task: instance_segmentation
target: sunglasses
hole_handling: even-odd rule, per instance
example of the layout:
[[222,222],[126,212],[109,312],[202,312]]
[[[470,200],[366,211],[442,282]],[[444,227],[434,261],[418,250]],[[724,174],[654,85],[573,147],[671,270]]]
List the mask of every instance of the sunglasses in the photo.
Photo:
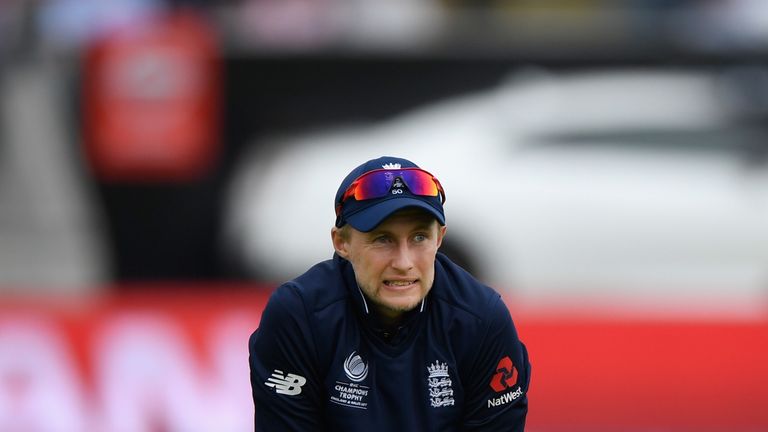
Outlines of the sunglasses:
[[336,216],[340,214],[344,202],[352,196],[358,201],[385,197],[393,193],[397,193],[398,189],[391,189],[396,180],[401,180],[412,194],[422,196],[436,196],[440,195],[442,204],[445,202],[445,193],[441,184],[432,174],[419,168],[404,168],[396,170],[386,169],[380,169],[367,172],[354,180],[346,190],[336,208]]

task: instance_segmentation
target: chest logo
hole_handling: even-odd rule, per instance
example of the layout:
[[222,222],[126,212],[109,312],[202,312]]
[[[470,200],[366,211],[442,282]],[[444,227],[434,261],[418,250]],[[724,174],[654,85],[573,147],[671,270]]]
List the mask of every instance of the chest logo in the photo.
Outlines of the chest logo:
[[347,358],[344,363],[344,372],[349,379],[354,382],[361,382],[367,377],[368,371],[368,365],[363,360],[360,355],[353,351]]
[[352,351],[343,364],[343,369],[345,374],[349,381],[336,381],[334,386],[330,390],[330,401],[335,404],[349,408],[366,410],[368,405],[368,399],[370,387],[359,383],[365,380],[368,374],[368,365],[356,351]]
[[439,407],[451,406],[455,404],[453,396],[452,382],[448,371],[448,367],[446,363],[441,363],[436,360],[434,364],[431,364],[427,367],[429,392],[431,406],[436,408]]

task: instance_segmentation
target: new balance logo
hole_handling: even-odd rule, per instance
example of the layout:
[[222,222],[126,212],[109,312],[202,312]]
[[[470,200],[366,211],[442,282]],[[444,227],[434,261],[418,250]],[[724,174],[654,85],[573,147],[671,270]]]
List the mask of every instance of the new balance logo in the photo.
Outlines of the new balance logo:
[[279,370],[275,370],[264,384],[269,387],[275,388],[276,393],[294,396],[300,394],[302,390],[302,386],[306,384],[306,378],[292,373],[285,375]]

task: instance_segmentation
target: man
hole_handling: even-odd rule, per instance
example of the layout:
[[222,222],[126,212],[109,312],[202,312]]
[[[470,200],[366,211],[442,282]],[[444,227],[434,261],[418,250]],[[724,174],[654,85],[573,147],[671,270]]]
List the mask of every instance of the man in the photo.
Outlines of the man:
[[342,182],[335,197],[336,223],[330,232],[335,252],[333,259],[317,264],[301,276],[279,287],[272,295],[262,315],[260,326],[250,338],[250,368],[257,431],[468,431],[523,431],[525,422],[530,371],[526,348],[519,340],[510,315],[500,296],[437,251],[446,233],[444,210],[445,192],[436,178],[404,158],[383,157],[360,164]]

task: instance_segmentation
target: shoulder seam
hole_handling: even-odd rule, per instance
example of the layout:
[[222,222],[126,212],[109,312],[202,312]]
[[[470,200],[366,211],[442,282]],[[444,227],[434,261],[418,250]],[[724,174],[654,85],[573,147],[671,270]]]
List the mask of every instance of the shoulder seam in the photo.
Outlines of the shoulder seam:
[[[488,318],[488,314],[484,314],[480,311],[473,310],[472,308],[455,303],[446,298],[435,293],[434,300],[442,302],[449,305],[454,308],[459,309],[465,312],[482,321],[484,321]],[[501,295],[494,291],[494,292],[483,306],[483,310],[485,310],[501,299]]]

